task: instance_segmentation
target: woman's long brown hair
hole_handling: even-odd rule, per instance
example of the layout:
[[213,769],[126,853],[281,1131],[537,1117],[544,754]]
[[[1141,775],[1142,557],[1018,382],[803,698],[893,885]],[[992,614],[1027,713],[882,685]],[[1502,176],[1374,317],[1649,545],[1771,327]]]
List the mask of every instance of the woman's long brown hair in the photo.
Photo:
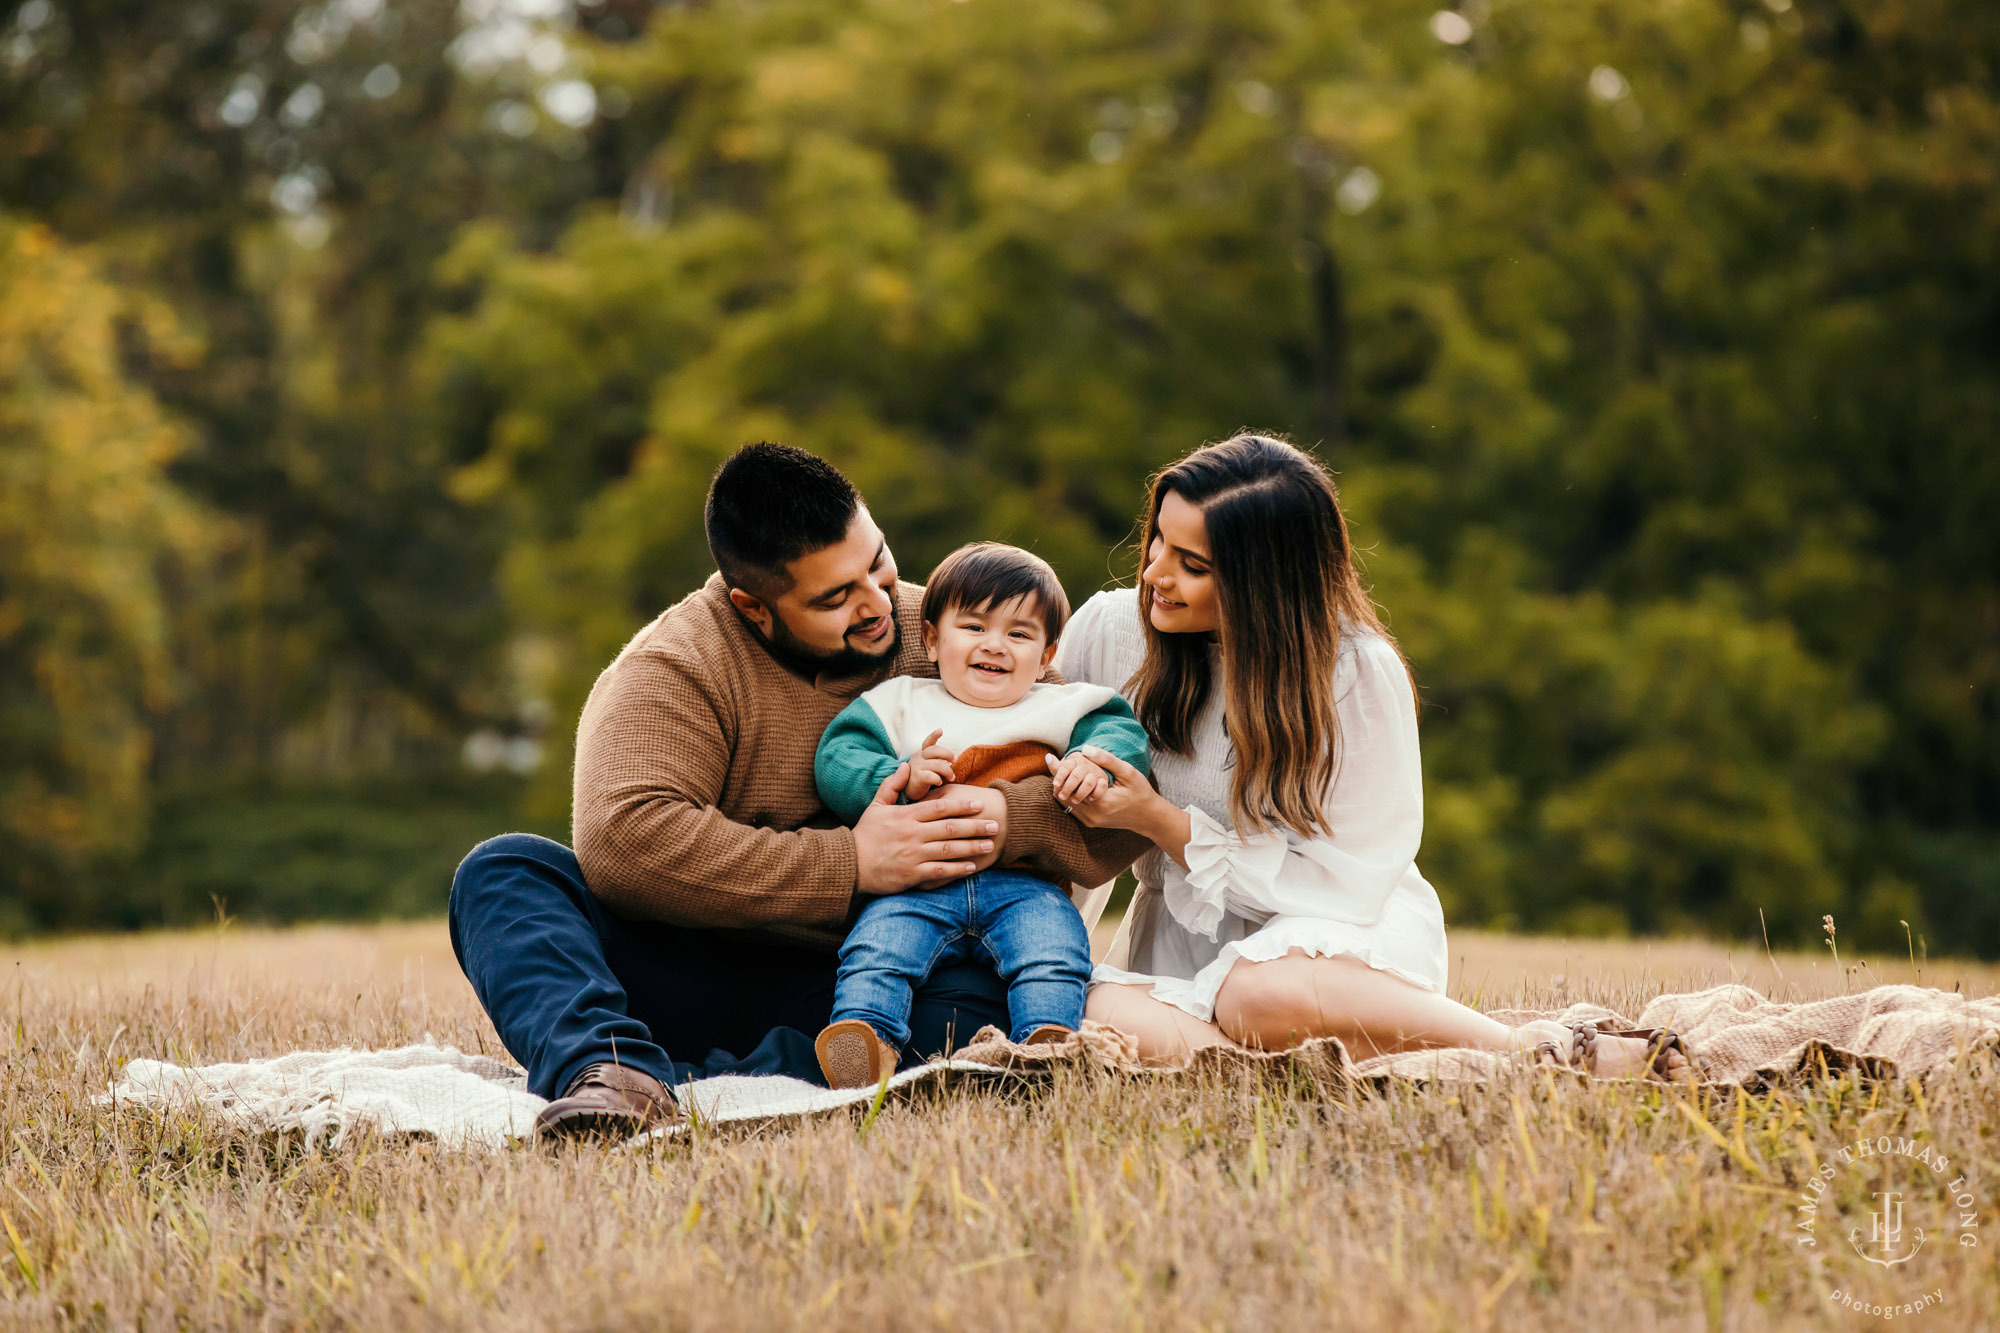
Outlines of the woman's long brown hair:
[[1203,512],[1218,599],[1225,721],[1234,752],[1230,799],[1232,823],[1243,834],[1267,832],[1275,822],[1305,838],[1328,832],[1323,797],[1338,768],[1340,740],[1333,688],[1342,626],[1379,633],[1394,646],[1360,580],[1335,486],[1314,459],[1279,438],[1247,434],[1198,449],[1154,477],[1142,532],[1139,611],[1147,642],[1146,658],[1132,680],[1134,708],[1156,745],[1175,754],[1191,752],[1193,726],[1213,691],[1208,635],[1162,633],[1151,625],[1144,574],[1165,495],[1172,491]]

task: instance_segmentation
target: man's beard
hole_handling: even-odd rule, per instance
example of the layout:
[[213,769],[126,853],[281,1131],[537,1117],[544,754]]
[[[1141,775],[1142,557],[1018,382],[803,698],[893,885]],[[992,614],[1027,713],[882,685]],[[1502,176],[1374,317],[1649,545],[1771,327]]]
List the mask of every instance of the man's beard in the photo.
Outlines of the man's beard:
[[795,671],[809,677],[823,674],[839,677],[860,675],[885,666],[894,659],[900,647],[900,623],[892,609],[890,615],[890,637],[882,651],[872,654],[847,646],[830,653],[818,651],[791,633],[781,618],[773,613],[770,633],[764,637],[767,647],[776,658]]

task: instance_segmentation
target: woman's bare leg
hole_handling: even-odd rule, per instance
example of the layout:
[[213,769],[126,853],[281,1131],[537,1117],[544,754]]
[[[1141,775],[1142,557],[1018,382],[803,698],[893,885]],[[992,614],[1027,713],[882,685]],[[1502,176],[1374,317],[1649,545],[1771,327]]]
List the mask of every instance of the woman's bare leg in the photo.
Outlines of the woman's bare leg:
[[[1215,1009],[1216,1025],[1223,1035],[1245,1046],[1278,1051],[1315,1037],[1336,1036],[1357,1059],[1416,1049],[1459,1047],[1508,1052],[1532,1049],[1539,1041],[1552,1040],[1567,1050],[1568,1029],[1549,1020],[1510,1027],[1446,997],[1348,956],[1318,957],[1295,948],[1282,958],[1264,962],[1238,961],[1218,993]],[[1641,1039],[1599,1039],[1595,1073],[1609,1078],[1644,1073],[1648,1045]],[[1667,1063],[1671,1075],[1679,1076],[1686,1061],[1671,1051]]]
[[1101,984],[1090,987],[1086,1004],[1086,1017],[1115,1028],[1136,1039],[1143,1063],[1158,1065],[1184,1064],[1198,1048],[1235,1044],[1213,1024],[1200,1021],[1176,1007],[1155,999],[1148,987],[1118,984]]

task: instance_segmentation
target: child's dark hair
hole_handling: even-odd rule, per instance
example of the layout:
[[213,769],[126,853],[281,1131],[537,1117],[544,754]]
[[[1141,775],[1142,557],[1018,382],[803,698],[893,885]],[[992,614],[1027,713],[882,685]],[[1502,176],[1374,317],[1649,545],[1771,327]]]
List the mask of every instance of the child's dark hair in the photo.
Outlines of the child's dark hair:
[[950,553],[930,574],[919,611],[924,622],[935,626],[956,608],[984,612],[1026,595],[1034,601],[1049,642],[1058,640],[1070,613],[1067,596],[1053,569],[1039,557],[1021,548],[997,542],[974,542]]

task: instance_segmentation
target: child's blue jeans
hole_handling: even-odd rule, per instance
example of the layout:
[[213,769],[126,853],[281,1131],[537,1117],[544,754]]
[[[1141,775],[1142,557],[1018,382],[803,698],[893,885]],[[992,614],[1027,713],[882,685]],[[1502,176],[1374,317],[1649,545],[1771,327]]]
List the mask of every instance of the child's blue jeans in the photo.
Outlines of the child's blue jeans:
[[1006,984],[1011,1039],[1019,1042],[1040,1026],[1052,1024],[1074,1029],[1080,1025],[1091,967],[1089,934],[1068,895],[1052,882],[1013,870],[988,870],[931,890],[914,890],[876,898],[864,906],[840,951],[831,1020],[862,1019],[899,1051],[908,1043],[912,993],[939,965],[985,957]]

